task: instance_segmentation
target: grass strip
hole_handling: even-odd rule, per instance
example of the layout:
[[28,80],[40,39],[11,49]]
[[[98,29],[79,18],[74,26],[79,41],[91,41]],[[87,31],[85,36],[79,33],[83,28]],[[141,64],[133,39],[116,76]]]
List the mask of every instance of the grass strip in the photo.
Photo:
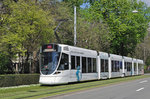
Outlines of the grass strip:
[[150,77],[149,75],[141,75],[143,76],[138,76],[122,78],[118,78],[106,80],[102,80],[98,81],[87,82],[72,84],[65,85],[53,86],[38,86],[40,85],[36,86],[26,87],[6,89],[0,90],[0,99],[2,98],[3,99],[35,99],[45,97],[53,96],[62,94],[66,94],[72,92],[74,92],[82,90],[86,90],[92,88],[114,84],[128,81],[133,80],[149,77]]

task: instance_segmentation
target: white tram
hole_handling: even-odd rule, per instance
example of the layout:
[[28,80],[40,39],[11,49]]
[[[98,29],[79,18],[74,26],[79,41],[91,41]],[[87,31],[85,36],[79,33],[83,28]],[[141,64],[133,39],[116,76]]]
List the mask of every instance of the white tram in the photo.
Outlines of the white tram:
[[106,52],[99,52],[92,50],[66,45],[60,44],[49,44],[41,47],[40,52],[40,78],[39,83],[42,84],[49,84],[47,85],[56,84],[61,84],[65,83],[81,81],[94,80],[104,79],[116,77],[121,77],[135,75],[143,74],[143,61],[138,59],[134,59],[127,57],[123,57],[118,55],[105,53]]

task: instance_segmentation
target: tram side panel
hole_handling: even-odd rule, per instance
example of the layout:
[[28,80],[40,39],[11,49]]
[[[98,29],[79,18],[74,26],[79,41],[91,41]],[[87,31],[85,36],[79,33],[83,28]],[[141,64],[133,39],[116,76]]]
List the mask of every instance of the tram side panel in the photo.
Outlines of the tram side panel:
[[123,68],[122,67],[122,56],[117,55],[113,54],[110,54],[111,64],[111,75],[112,79],[114,77],[122,77]]
[[131,70],[135,71],[133,73],[133,75],[137,75],[137,59],[134,59],[133,57],[133,62],[132,66],[133,64],[132,68],[134,69]]
[[82,80],[81,78],[82,81],[89,80],[94,80],[98,79],[97,66],[96,62],[96,58],[84,57],[83,57],[85,61],[84,60],[84,63],[82,59],[82,65],[83,63],[82,67]]
[[96,57],[97,59],[97,53],[96,51],[84,49],[75,47],[70,47],[71,63],[70,78],[70,82],[81,81],[91,80],[98,79],[97,70]]
[[99,52],[99,58],[100,72],[100,77],[101,79],[105,79],[109,78],[109,57],[108,53],[103,52]]
[[128,57],[124,57],[126,56],[122,57],[124,58],[124,66],[125,76],[131,76],[132,74],[132,58]]
[[137,59],[138,67],[138,75],[140,75],[144,74],[144,64],[143,60],[141,60]]

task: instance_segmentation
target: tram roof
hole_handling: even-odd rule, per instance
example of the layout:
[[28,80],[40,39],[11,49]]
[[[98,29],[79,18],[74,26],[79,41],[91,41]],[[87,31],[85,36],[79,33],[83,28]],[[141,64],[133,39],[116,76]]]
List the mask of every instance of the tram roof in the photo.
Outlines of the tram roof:
[[132,62],[132,58],[124,56],[123,55],[124,61],[128,62]]
[[73,55],[76,55],[88,57],[96,57],[97,55],[97,51],[83,48],[73,46],[61,44],[59,44],[59,46],[63,47],[63,51],[65,51],[64,48],[67,49],[64,47],[68,47],[68,51]]
[[137,59],[137,62],[143,64],[145,62],[143,60]]
[[108,59],[109,58],[109,54],[105,52],[99,52],[99,54],[100,58],[104,59]]
[[137,59],[133,58],[133,62],[137,62]]
[[110,58],[113,60],[122,60],[122,56],[114,54],[110,54]]

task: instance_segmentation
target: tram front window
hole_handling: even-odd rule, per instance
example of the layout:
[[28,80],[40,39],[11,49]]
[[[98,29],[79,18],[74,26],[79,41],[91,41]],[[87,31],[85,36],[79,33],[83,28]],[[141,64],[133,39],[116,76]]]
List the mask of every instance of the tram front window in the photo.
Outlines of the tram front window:
[[60,53],[56,52],[44,52],[43,54],[42,52],[41,59],[41,73],[45,75],[52,74],[55,70],[58,64],[59,59],[60,55]]

